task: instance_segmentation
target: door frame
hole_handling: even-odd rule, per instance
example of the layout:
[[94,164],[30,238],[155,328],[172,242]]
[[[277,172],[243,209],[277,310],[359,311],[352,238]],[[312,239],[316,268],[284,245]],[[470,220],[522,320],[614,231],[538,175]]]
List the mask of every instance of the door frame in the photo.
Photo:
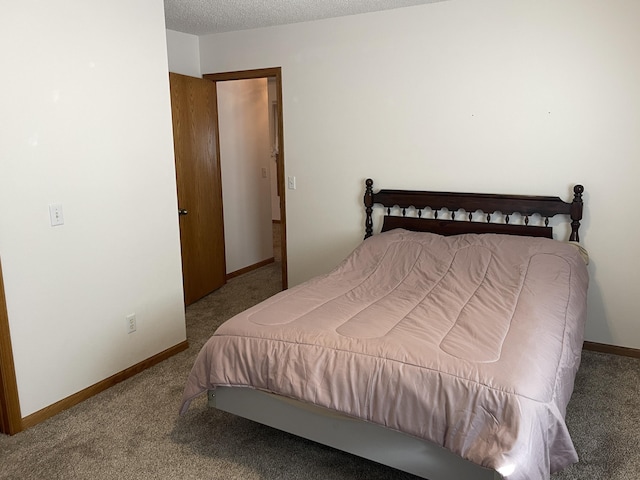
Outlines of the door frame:
[[[277,187],[280,194],[279,206],[280,208],[280,225],[282,268],[282,286],[283,290],[288,288],[286,230],[286,209],[285,186],[284,176],[285,172],[284,165],[285,160],[284,149],[283,108],[282,110],[282,84],[281,67],[266,68],[219,73],[213,73],[203,74],[203,78],[215,83],[226,81],[242,80],[275,77],[276,83],[277,116],[278,128],[278,134],[279,156],[277,164]],[[218,124],[216,124],[216,129],[218,129]],[[219,130],[217,134],[219,139]]]
[[2,272],[1,263],[0,264],[0,433],[12,435],[17,433],[23,430],[22,418],[19,401],[11,341],[10,336],[10,332]]

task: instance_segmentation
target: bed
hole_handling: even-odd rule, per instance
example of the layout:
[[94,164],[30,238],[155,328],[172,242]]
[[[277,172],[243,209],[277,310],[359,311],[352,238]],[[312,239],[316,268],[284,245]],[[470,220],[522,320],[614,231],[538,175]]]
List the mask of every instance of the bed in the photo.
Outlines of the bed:
[[[583,186],[574,186],[572,201],[566,202],[558,197],[403,190],[374,190],[372,179],[365,180],[365,239],[335,270],[280,293],[225,322],[200,351],[185,387],[181,412],[185,412],[194,397],[207,391],[212,406],[431,480],[544,479],[578,460],[564,418],[581,356],[588,280],[586,251],[579,245],[579,231],[583,210]],[[554,238],[553,228],[561,217],[567,218],[568,241]],[[374,234],[375,210],[383,208],[381,232]]]

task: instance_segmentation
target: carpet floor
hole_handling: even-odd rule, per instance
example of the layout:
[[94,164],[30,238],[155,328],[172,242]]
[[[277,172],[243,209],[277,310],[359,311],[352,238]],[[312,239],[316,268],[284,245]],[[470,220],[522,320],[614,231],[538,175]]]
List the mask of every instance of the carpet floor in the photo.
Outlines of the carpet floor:
[[[415,480],[415,477],[207,407],[204,395],[195,400],[187,413],[181,417],[177,415],[183,387],[197,353],[219,324],[230,317],[280,290],[280,263],[275,263],[233,279],[221,289],[187,308],[187,329],[190,348],[147,370],[28,430],[11,437],[0,435],[0,479],[133,479],[204,479],[247,480],[258,479]],[[585,351],[567,417],[567,422],[581,459],[579,463],[552,477],[553,480],[637,480],[640,475],[640,360]]]

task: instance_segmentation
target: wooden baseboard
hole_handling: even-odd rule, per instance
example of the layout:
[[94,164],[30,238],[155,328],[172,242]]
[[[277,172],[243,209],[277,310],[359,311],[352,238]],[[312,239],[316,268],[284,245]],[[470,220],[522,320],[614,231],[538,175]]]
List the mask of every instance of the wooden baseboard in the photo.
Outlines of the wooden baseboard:
[[236,271],[227,274],[225,279],[229,280],[233,278],[265,266],[269,264],[274,263],[275,259],[276,258],[272,257],[252,265],[248,266]]
[[[20,430],[27,429],[119,383],[187,349],[188,343],[184,341],[114,375],[51,405],[23,418]],[[640,358],[640,349],[631,348],[585,341],[582,347],[587,350],[636,358]],[[273,262],[273,258],[241,270],[250,271]]]
[[612,354],[636,358],[640,358],[640,349],[631,348],[612,345],[585,341],[583,344],[583,349],[593,351],[604,353]]
[[29,428],[95,395],[147,369],[188,348],[187,340],[182,342],[155,355],[114,375],[51,405],[23,418],[22,421],[22,430]]

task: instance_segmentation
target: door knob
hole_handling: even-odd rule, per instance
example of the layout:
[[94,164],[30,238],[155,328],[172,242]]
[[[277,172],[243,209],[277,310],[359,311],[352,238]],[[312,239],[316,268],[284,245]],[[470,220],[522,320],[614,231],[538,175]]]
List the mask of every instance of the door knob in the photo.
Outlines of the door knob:
[[179,209],[178,211],[179,215],[186,215],[188,214],[188,210],[184,209]]

